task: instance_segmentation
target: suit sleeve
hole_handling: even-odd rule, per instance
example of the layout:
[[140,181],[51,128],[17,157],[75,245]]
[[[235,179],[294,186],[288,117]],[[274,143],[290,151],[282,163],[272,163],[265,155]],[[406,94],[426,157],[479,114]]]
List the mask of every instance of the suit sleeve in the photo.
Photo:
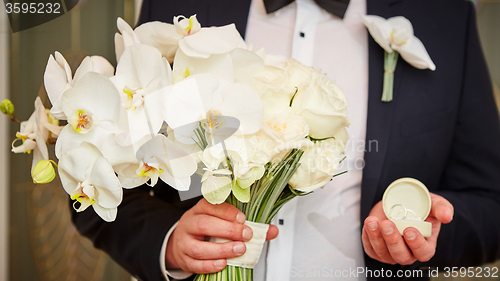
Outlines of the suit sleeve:
[[456,125],[452,150],[441,181],[440,190],[436,193],[441,195],[453,204],[455,212],[453,221],[449,224],[442,226],[438,241],[436,254],[429,263],[432,266],[468,266],[478,265],[494,261],[500,258],[500,128],[498,111],[493,97],[492,86],[477,32],[475,12],[473,5],[469,3],[466,55],[462,83],[462,92],[458,118]]

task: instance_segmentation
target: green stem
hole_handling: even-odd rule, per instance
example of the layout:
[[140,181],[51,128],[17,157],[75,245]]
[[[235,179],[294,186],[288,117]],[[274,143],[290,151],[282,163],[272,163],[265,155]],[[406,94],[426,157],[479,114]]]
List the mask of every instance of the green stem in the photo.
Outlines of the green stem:
[[390,53],[385,52],[384,57],[384,79],[383,86],[382,101],[384,102],[388,102],[392,101],[393,97],[394,72],[397,64],[397,62],[399,55],[396,51],[394,51]]
[[15,123],[19,124],[23,123],[19,120],[13,115],[8,114],[9,119]]
[[[299,161],[304,152],[299,149],[294,149],[279,163],[275,165],[267,164],[265,175],[251,186],[251,198],[249,203],[242,203],[231,194],[226,201],[235,206],[245,214],[248,221],[264,223],[269,224],[282,206],[289,201],[302,193],[298,192],[294,193],[289,187],[288,182],[300,164]],[[253,269],[244,268],[232,266],[226,266],[222,271],[210,274],[201,274],[196,276],[195,281],[253,281]]]
[[295,92],[292,97],[289,104],[289,107],[292,107],[293,101],[298,91],[298,88],[296,88]]

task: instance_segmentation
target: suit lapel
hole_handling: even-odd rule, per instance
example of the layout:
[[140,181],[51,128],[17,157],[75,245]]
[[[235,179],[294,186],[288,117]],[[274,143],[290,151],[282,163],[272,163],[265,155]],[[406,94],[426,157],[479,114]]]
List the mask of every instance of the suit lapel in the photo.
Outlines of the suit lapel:
[[[399,59],[394,78],[394,100],[390,102],[382,102],[381,100],[383,85],[384,63],[384,50],[374,40],[368,33],[369,65],[369,83],[367,125],[364,160],[365,158],[365,167],[363,171],[361,198],[361,221],[363,222],[368,215],[374,203],[374,199],[377,189],[381,188],[385,188],[388,183],[381,179],[386,155],[392,127],[394,113],[400,91],[399,83],[402,73],[400,65],[402,59]],[[377,15],[387,18],[392,16],[389,6],[398,1],[367,0],[367,14],[372,15]]]

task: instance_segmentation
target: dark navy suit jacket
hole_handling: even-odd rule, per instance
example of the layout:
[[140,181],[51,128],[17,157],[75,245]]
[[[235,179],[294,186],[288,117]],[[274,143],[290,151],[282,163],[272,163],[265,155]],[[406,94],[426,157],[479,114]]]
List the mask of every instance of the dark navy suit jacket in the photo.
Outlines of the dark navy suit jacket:
[[[369,43],[369,90],[365,161],[366,165],[363,171],[361,202],[361,223],[367,217],[372,207],[380,200],[385,189],[392,181],[402,177],[412,177],[421,180],[431,192],[442,195],[455,206],[454,220],[441,228],[435,256],[428,262],[406,266],[382,264],[365,256],[365,264],[370,269],[408,269],[421,267],[470,266],[497,260],[500,256],[500,132],[499,118],[492,92],[492,86],[477,34],[475,10],[470,0],[367,0],[367,13],[384,17],[404,16],[412,22],[415,34],[424,44],[437,67],[436,71],[415,69],[400,58],[395,72],[394,101],[387,103],[381,102],[384,51],[370,36]],[[90,210],[73,216],[73,221],[81,233],[91,239],[96,247],[102,249],[133,275],[143,280],[162,280],[158,258],[163,240],[170,227],[200,198],[181,202],[176,191],[163,184],[154,187],[155,197],[149,196],[149,186],[124,191],[124,200],[119,209],[117,219],[114,223],[105,223]],[[251,0],[214,0],[198,1],[144,0],[140,22],[157,20],[171,23],[173,16],[196,14],[202,26],[220,26],[234,22],[244,37]]]

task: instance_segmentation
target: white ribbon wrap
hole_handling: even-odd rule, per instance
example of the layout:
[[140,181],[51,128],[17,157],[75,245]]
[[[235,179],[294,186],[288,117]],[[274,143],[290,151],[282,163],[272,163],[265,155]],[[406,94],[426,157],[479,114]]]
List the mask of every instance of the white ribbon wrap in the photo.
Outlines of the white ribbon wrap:
[[[233,258],[227,259],[227,265],[230,265],[245,268],[254,268],[258,261],[261,254],[264,243],[265,242],[269,225],[265,224],[246,221],[244,224],[248,226],[252,229],[253,233],[252,239],[247,242],[243,242],[246,246],[246,252],[241,256]],[[209,241],[211,242],[220,243],[230,242],[231,240],[215,237],[211,237]]]

